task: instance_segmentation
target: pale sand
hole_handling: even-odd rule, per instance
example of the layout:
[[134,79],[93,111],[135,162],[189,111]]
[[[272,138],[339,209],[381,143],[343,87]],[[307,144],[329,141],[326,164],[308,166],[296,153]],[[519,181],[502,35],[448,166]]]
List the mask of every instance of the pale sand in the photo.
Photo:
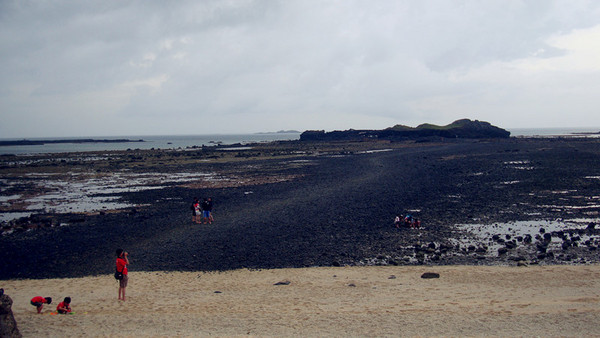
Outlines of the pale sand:
[[[117,283],[111,275],[86,278],[0,281],[0,285],[14,301],[13,309],[20,331],[25,337],[40,336],[206,336],[210,335],[223,336],[251,335],[260,336],[480,336],[600,336],[600,265],[582,266],[478,267],[471,266],[413,267],[358,267],[287,269],[252,271],[242,270],[219,273],[185,272],[131,272],[127,302],[117,301]],[[28,300],[37,295],[53,297],[54,302],[38,316]],[[64,296],[72,296],[74,315],[50,315]],[[439,272],[440,279],[420,279],[423,272]],[[284,280],[291,281],[289,285],[273,285]]]

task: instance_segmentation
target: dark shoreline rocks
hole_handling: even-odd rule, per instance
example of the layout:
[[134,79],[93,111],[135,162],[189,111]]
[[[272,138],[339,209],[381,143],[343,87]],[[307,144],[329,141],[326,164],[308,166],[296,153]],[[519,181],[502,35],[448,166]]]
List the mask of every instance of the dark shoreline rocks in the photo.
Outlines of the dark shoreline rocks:
[[[508,240],[504,233],[496,238],[503,241],[501,254],[492,238],[466,245],[456,242],[473,235],[457,228],[456,224],[587,218],[598,219],[600,208],[590,204],[600,193],[600,179],[595,179],[600,162],[600,141],[593,139],[495,139],[491,140],[456,140],[425,144],[407,143],[380,144],[367,142],[324,144],[296,142],[279,143],[276,149],[258,147],[231,155],[238,159],[244,153],[243,160],[221,161],[223,155],[211,149],[212,161],[200,150],[185,153],[139,152],[131,162],[115,158],[112,162],[67,164],[94,171],[101,165],[117,170],[131,163],[130,170],[141,172],[212,172],[253,177],[255,183],[201,186],[173,184],[161,189],[118,193],[121,200],[139,206],[125,211],[77,215],[47,214],[38,216],[51,224],[69,223],[65,226],[51,226],[25,230],[0,237],[0,279],[70,277],[114,273],[114,249],[120,246],[130,252],[131,271],[218,271],[243,268],[255,269],[323,266],[368,265],[472,264],[476,265],[517,264],[520,260],[533,264],[585,264],[599,262],[597,253],[599,230],[593,226],[564,230],[561,238],[569,234],[566,242],[552,234],[549,244],[541,233],[520,242],[515,234]],[[211,225],[191,224],[188,204],[196,196],[211,196],[215,202],[215,222]],[[422,220],[422,229],[397,229],[392,225],[395,214],[413,213]],[[260,181],[267,177],[285,177],[289,179]],[[5,164],[4,172],[16,170]],[[170,156],[180,162],[169,162]]]

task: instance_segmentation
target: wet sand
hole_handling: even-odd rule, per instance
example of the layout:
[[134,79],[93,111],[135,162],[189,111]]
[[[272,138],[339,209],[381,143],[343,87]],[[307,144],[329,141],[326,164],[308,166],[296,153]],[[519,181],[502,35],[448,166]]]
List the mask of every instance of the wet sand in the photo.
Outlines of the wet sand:
[[[117,301],[117,283],[111,275],[78,278],[2,281],[2,286],[14,302],[13,309],[21,333],[25,336],[234,336],[242,335],[261,336],[502,336],[600,336],[600,265],[568,265],[519,267],[497,266],[438,266],[332,267],[264,270],[236,270],[218,273],[188,272],[131,272],[127,302]],[[35,295],[52,296],[56,303],[44,309],[44,314],[38,315],[28,301]],[[65,296],[71,296],[74,315],[50,315],[57,303]],[[419,277],[425,272],[438,272],[440,279],[423,279]],[[273,285],[288,280],[290,285]]]

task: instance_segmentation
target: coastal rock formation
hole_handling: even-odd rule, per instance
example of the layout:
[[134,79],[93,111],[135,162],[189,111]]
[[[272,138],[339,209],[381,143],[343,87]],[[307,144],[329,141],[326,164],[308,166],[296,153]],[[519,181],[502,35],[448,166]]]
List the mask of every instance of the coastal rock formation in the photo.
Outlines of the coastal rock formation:
[[[220,152],[216,150],[115,152],[108,158],[95,154],[83,162],[80,154],[64,155],[65,162],[54,166],[55,156],[0,156],[5,200],[0,206],[13,212],[36,212],[23,223],[0,223],[2,256],[0,263],[0,279],[73,277],[114,273],[114,264],[106,260],[117,244],[132,253],[136,271],[212,271],[323,266],[403,265],[517,265],[519,260],[530,264],[595,264],[599,262],[600,230],[594,217],[600,210],[596,199],[581,196],[600,196],[600,138],[508,138],[488,141],[462,139],[431,143],[404,142],[306,142],[298,141],[253,145],[252,149]],[[152,189],[103,189],[93,193],[116,198],[127,207],[90,213],[48,213],[41,209],[34,211],[10,196],[43,194],[52,181],[24,173],[57,172],[64,176],[65,185],[83,186],[72,173],[90,172],[106,178],[107,171],[132,172],[161,178],[152,183],[135,183]],[[188,204],[197,196],[211,196],[215,202],[214,224],[201,226],[191,222]],[[398,228],[393,225],[394,216],[409,213],[423,221],[421,229]],[[165,182],[162,177],[190,172],[215,173],[210,182],[195,176],[184,176],[182,181]],[[69,247],[69,255],[57,248]]]
[[383,140],[396,140],[419,139],[432,137],[477,139],[482,138],[509,138],[510,132],[498,127],[494,126],[487,122],[466,119],[462,119],[445,126],[439,126],[431,124],[422,124],[415,128],[399,125],[382,130],[351,130],[326,132],[322,130],[316,131],[305,131],[300,136],[300,141],[324,141],[339,140],[341,141],[370,139]]
[[13,302],[11,298],[5,294],[0,295],[0,337],[22,337],[19,331],[11,309]]

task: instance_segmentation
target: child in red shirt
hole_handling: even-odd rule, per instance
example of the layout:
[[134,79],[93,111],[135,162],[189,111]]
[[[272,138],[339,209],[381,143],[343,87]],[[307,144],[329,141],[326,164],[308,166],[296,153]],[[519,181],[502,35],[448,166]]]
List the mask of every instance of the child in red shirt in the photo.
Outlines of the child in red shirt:
[[32,305],[36,306],[38,315],[40,312],[41,314],[41,312],[43,308],[43,304],[51,304],[52,300],[52,298],[50,297],[45,297],[37,296],[31,299],[31,305]]
[[59,303],[57,307],[57,312],[61,314],[66,314],[71,312],[71,306],[70,308],[71,298],[69,297],[65,297],[64,301]]

